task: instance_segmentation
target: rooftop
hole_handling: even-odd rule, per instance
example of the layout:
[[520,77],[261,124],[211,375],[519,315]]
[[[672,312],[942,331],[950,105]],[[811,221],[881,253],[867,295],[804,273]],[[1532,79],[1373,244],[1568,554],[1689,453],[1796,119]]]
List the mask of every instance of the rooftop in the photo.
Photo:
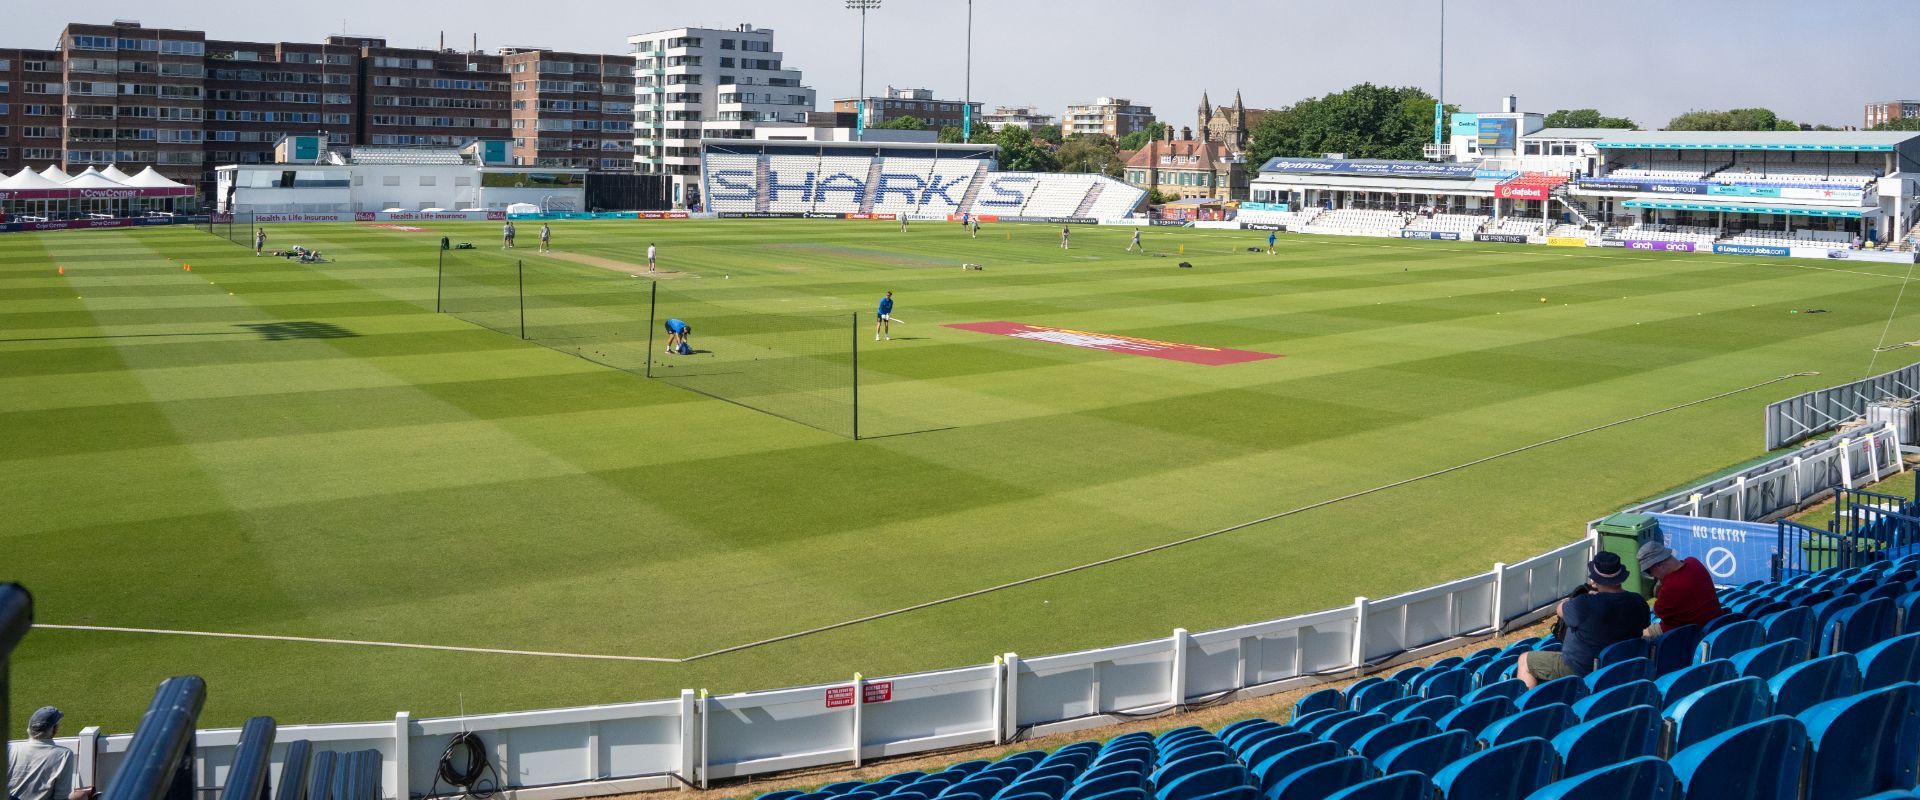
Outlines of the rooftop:
[[1612,128],[1544,128],[1532,133],[1525,134],[1523,138],[1566,139],[1577,139],[1600,140],[1612,138],[1630,131],[1626,129]]
[[1732,131],[1617,131],[1596,143],[1599,148],[1648,148],[1671,149],[1750,150],[1889,151],[1919,137],[1920,132],[1884,131],[1762,131],[1754,132]]

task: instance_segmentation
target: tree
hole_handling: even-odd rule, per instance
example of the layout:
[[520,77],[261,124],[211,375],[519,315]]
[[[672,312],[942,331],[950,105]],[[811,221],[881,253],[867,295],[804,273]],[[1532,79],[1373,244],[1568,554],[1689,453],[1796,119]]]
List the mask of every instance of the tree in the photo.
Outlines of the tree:
[[907,130],[925,130],[926,122],[913,115],[903,115],[889,120],[877,127],[884,129]]
[[1152,205],[1161,205],[1179,200],[1179,195],[1163,192],[1156,188],[1149,187],[1147,194],[1147,202]]
[[1162,122],[1156,121],[1151,123],[1144,129],[1127,134],[1118,140],[1118,148],[1124,150],[1139,150],[1150,140],[1170,140],[1172,132],[1170,126]]
[[1305,100],[1263,117],[1251,132],[1246,162],[1254,168],[1275,156],[1312,157],[1331,152],[1344,153],[1348,158],[1421,159],[1424,145],[1433,140],[1434,97],[1415,87],[1386,87],[1363,83],[1343,91]]
[[1052,153],[1035,145],[1030,132],[1025,128],[1008,124],[996,135],[999,147],[998,160],[1001,168],[1010,171],[1050,172],[1057,170],[1057,163]]
[[[976,119],[972,124],[972,141],[979,143],[992,143],[997,134],[990,127]],[[941,143],[962,143],[963,139],[961,126],[950,125],[941,127],[937,140]]]
[[1800,127],[1791,121],[1781,118],[1771,110],[1764,108],[1747,108],[1722,111],[1697,110],[1686,112],[1673,118],[1667,125],[1667,130],[1684,131],[1798,131]]
[[1036,125],[1031,128],[1030,133],[1032,139],[1058,145],[1063,143],[1062,129],[1057,125]]
[[1622,117],[1605,117],[1597,109],[1560,109],[1546,115],[1543,122],[1545,127],[1552,128],[1609,128],[1634,129],[1638,127],[1632,120]]
[[1881,123],[1873,127],[1872,130],[1879,131],[1920,131],[1920,118],[1908,117]]
[[1124,165],[1118,156],[1118,148],[1115,140],[1102,134],[1088,134],[1068,138],[1054,153],[1060,172],[1095,173],[1118,177],[1122,174]]

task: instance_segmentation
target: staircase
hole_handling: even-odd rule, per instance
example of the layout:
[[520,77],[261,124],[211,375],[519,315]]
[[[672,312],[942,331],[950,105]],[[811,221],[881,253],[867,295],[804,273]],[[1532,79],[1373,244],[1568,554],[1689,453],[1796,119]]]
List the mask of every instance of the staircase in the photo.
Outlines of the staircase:
[[755,212],[765,212],[769,210],[769,165],[768,158],[765,154],[761,154],[756,157],[755,168],[755,184],[756,190],[754,208]]
[[1105,180],[1096,180],[1072,216],[1087,218],[1103,191],[1105,184]]
[[865,189],[860,207],[860,213],[871,214],[876,201],[875,190],[879,182],[882,168],[881,159],[876,155],[871,161],[865,184]]
[[986,161],[981,161],[977,166],[973,179],[970,181],[967,189],[958,203],[959,213],[966,215],[972,215],[974,202],[981,191],[988,174]]
[[1574,217],[1582,226],[1601,227],[1601,221],[1598,214],[1591,209],[1583,202],[1572,197],[1568,189],[1569,183],[1563,183],[1554,187],[1550,195],[1571,212]]

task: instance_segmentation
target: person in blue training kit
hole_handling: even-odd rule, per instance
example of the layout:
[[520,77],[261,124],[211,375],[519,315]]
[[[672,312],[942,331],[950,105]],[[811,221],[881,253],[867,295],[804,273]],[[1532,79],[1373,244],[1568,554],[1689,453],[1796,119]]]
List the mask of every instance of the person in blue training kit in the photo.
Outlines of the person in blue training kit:
[[1277,237],[1277,233],[1270,230],[1267,243],[1267,248],[1269,255],[1273,255],[1275,252],[1275,245]]
[[685,348],[690,348],[689,339],[691,331],[691,326],[680,319],[672,318],[665,322],[665,328],[669,333],[666,352],[670,354],[680,353]]
[[890,317],[894,304],[890,291],[887,291],[879,303],[876,318],[876,331],[875,340],[879,341],[884,337],[890,341]]

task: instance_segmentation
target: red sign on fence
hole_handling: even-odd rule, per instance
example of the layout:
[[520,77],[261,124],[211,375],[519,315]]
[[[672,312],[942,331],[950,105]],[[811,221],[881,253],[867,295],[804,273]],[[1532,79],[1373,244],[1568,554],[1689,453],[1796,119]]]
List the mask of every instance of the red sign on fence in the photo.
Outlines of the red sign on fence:
[[892,685],[890,681],[878,681],[864,684],[863,703],[869,704],[886,702],[891,699]]
[[825,698],[825,707],[832,708],[851,706],[854,702],[854,688],[850,686],[835,686],[826,689]]

